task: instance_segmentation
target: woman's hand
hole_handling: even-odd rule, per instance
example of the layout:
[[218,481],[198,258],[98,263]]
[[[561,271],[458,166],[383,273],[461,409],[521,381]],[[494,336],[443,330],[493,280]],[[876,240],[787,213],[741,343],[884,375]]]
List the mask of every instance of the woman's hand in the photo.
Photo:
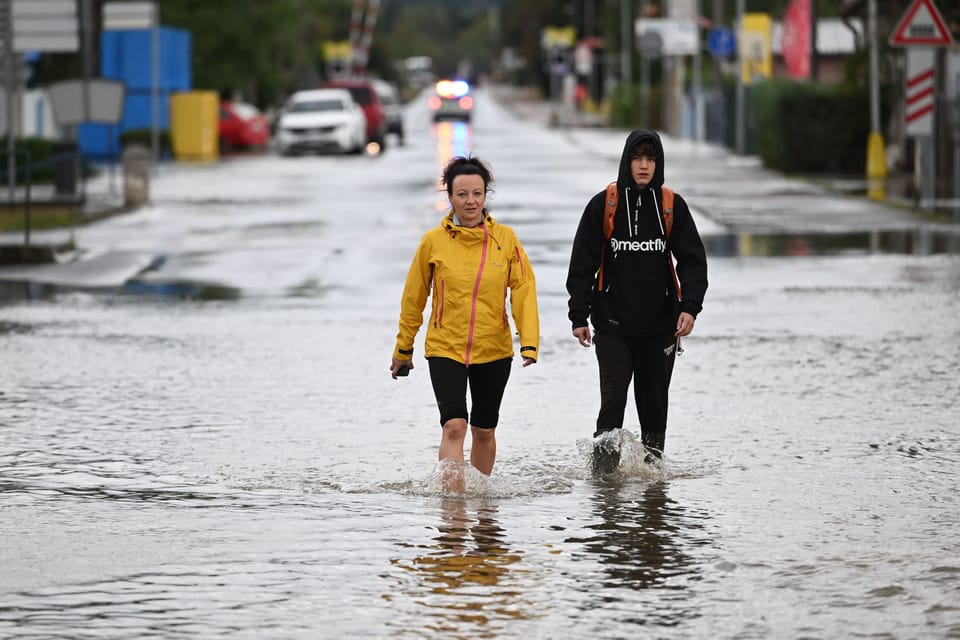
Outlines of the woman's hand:
[[536,363],[536,360],[532,358],[528,357],[523,357],[522,360],[522,366],[525,367]]
[[396,380],[399,372],[401,368],[405,367],[411,371],[414,367],[412,360],[399,360],[393,357],[390,368],[391,377]]

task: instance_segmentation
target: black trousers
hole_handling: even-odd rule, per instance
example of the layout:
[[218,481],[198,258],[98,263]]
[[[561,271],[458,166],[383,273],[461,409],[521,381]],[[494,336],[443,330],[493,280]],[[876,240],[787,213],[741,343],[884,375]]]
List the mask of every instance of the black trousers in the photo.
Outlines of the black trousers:
[[471,426],[483,429],[495,429],[498,424],[500,407],[511,369],[511,357],[483,364],[471,364],[468,369],[464,364],[451,359],[439,357],[429,357],[428,361],[432,385],[439,409],[441,426],[451,419],[457,418],[468,419],[466,395],[468,382],[472,404],[469,420]]
[[595,436],[616,428],[622,428],[629,386],[632,380],[634,388],[634,396],[644,445],[663,451],[668,409],[668,392],[676,355],[676,339],[670,332],[659,336],[629,337],[606,332],[597,332],[594,337],[600,377],[601,405],[597,420]]

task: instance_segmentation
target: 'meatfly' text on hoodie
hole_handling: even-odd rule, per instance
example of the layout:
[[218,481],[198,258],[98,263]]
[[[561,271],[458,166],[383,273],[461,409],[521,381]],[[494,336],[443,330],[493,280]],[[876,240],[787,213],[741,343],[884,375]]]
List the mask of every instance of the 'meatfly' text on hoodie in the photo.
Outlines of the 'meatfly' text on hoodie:
[[666,242],[661,238],[651,239],[642,241],[630,240],[619,240],[614,237],[610,237],[610,244],[611,249],[614,253],[623,252],[637,252],[664,253],[666,250]]

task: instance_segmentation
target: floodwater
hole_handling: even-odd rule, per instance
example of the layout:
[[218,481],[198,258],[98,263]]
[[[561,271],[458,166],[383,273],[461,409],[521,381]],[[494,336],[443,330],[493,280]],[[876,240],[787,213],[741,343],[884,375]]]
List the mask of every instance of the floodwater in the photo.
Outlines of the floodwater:
[[[570,180],[543,193],[519,186],[543,170],[528,154],[497,156],[496,135],[518,135],[508,117],[486,123],[479,115],[472,132],[478,155],[492,157],[500,182],[492,210],[525,241],[537,272],[542,322],[541,362],[512,372],[502,411],[497,465],[489,478],[468,471],[466,495],[443,495],[436,460],[440,429],[423,360],[404,381],[388,378],[400,290],[417,238],[438,220],[435,166],[458,143],[451,129],[420,127],[425,141],[375,158],[254,158],[162,175],[153,210],[102,224],[79,239],[130,252],[163,249],[153,269],[118,287],[38,286],[0,306],[0,638],[840,638],[960,638],[960,255],[857,252],[779,256],[712,254],[709,298],[675,371],[665,466],[651,470],[628,454],[615,478],[592,480],[584,454],[598,403],[596,359],[570,336],[563,287],[569,243],[584,196],[564,211],[555,203],[589,183],[602,185],[602,170],[578,179],[560,144],[545,150],[552,164],[571,166]],[[552,133],[540,131],[521,141],[549,146]],[[631,400],[626,423],[630,435],[638,432]],[[725,232],[701,219],[706,234]]]

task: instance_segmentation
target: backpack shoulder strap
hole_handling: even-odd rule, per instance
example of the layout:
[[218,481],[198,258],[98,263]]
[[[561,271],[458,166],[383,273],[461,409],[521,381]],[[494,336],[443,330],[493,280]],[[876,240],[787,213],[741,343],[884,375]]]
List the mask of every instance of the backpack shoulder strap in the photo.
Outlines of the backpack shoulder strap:
[[[662,215],[664,226],[665,238],[668,242],[672,231],[674,208],[674,193],[672,189],[664,186],[661,187],[662,199]],[[678,300],[682,300],[681,287],[677,273],[675,264],[668,249],[667,258],[673,277],[676,295]]]
[[614,225],[614,221],[618,200],[618,191],[616,181],[608,184],[606,189],[604,215],[603,223],[604,239],[605,241],[611,237]]
[[612,235],[614,224],[615,215],[618,203],[618,193],[617,182],[613,181],[607,185],[604,202],[603,233],[604,241],[600,248],[600,263],[597,274],[597,291],[603,291],[603,272],[605,249],[606,242]]
[[672,189],[664,186],[661,187],[662,197],[662,214],[664,225],[666,239],[669,240],[672,231],[674,207],[674,193]]

